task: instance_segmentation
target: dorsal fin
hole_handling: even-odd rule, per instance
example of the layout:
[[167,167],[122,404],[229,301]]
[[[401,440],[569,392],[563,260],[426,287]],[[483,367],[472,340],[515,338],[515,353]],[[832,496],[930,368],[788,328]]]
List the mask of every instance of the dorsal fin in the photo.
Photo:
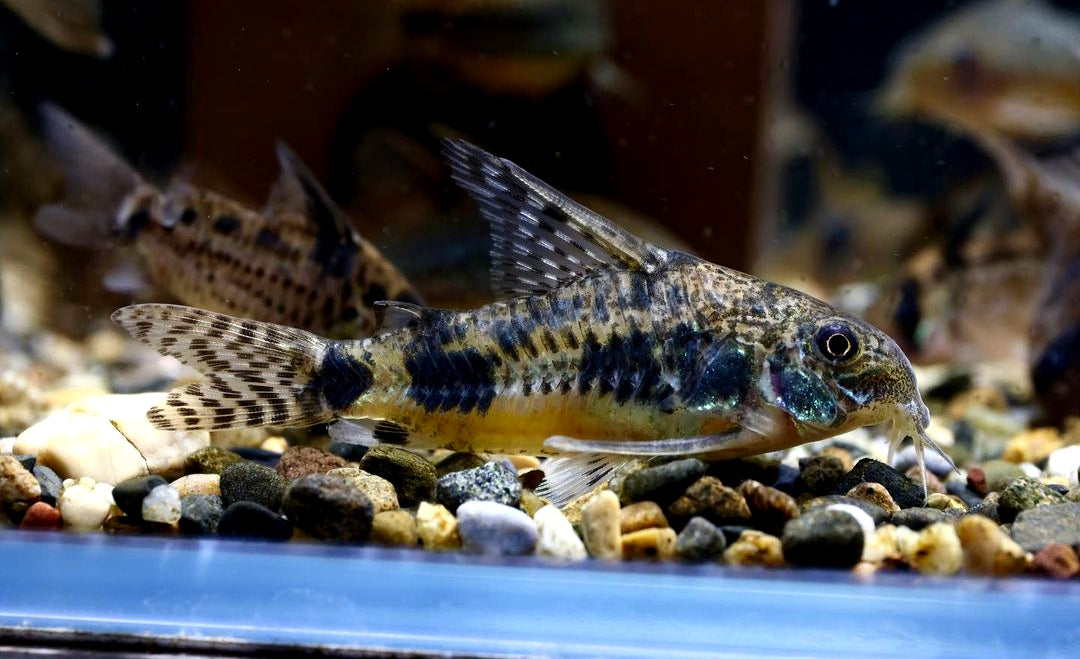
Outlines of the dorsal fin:
[[533,294],[548,290],[565,280],[580,277],[595,271],[608,268],[655,270],[667,261],[667,251],[631,234],[607,219],[577,203],[508,160],[497,157],[463,140],[444,140],[444,153],[451,167],[454,180],[471,194],[491,226],[492,248],[491,285],[497,292],[509,295]]
[[276,217],[289,213],[299,213],[309,218],[318,229],[319,248],[331,255],[339,245],[356,245],[357,235],[347,218],[330,197],[311,171],[287,145],[279,141],[276,146],[276,152],[280,167],[279,177],[271,189],[265,212],[268,217]]

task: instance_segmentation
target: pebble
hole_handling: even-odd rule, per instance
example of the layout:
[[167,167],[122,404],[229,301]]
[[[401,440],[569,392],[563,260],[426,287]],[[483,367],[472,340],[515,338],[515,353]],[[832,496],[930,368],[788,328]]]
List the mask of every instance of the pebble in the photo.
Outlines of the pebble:
[[982,515],[1000,523],[998,508],[998,504],[1000,497],[1000,492],[991,492],[980,502],[976,505],[970,508],[970,513]]
[[1080,445],[1072,445],[1054,451],[1048,456],[1046,471],[1047,475],[1067,478],[1069,483],[1074,486],[1078,484],[1078,471],[1080,471]]
[[844,495],[825,495],[827,496],[817,497],[804,502],[801,506],[802,513],[804,514],[809,511],[821,507],[826,507],[838,504],[849,504],[860,508],[870,516],[876,525],[882,523],[890,517],[889,513],[883,508],[868,501],[851,497]]
[[113,504],[111,497],[107,498],[105,492],[94,484],[88,485],[84,482],[78,482],[64,488],[58,501],[58,508],[65,526],[78,530],[92,530],[100,528],[108,516]]
[[800,475],[796,484],[796,488],[805,490],[817,496],[830,493],[845,473],[842,461],[837,457],[826,455],[821,455],[799,460]]
[[784,565],[784,557],[780,538],[753,529],[742,532],[738,539],[723,552],[724,562],[729,565],[751,567],[755,566],[768,567],[778,567]]
[[227,509],[237,502],[246,501],[256,503],[272,511],[279,509],[286,486],[285,479],[276,471],[269,467],[251,462],[244,461],[226,466],[221,474],[219,482],[223,502]]
[[346,478],[315,473],[301,476],[292,481],[285,491],[281,504],[282,511],[296,527],[316,539],[353,543],[362,542],[368,538],[375,512],[370,499]]
[[1032,463],[1039,462],[1064,445],[1064,441],[1056,428],[1048,427],[1042,427],[1025,431],[1008,440],[1001,459],[1016,463]]
[[226,537],[255,538],[278,541],[285,541],[291,538],[293,533],[293,526],[291,522],[267,507],[250,500],[238,500],[226,507],[220,518],[217,527],[218,535]]
[[47,530],[60,528],[62,522],[60,512],[54,507],[42,501],[40,501],[31,505],[26,511],[20,523],[19,528],[24,529]]
[[360,462],[369,449],[369,447],[351,442],[332,440],[328,448],[329,452],[342,458],[348,462]]
[[344,467],[330,470],[326,475],[341,477],[349,481],[369,498],[377,515],[380,512],[396,510],[400,508],[396,492],[392,484],[384,478],[363,471],[355,467]]
[[971,488],[984,497],[987,493],[1004,490],[1014,479],[1025,477],[1024,471],[1016,464],[1003,460],[990,460],[982,463],[981,468],[985,478],[985,491],[973,487]]
[[437,480],[436,499],[453,513],[462,504],[469,500],[491,501],[509,506],[517,506],[521,496],[522,489],[515,470],[502,460],[496,460],[475,468],[450,473]]
[[1063,497],[1055,491],[1036,480],[1024,477],[1016,479],[1002,491],[998,503],[998,515],[1000,523],[1011,523],[1020,512],[1044,505],[1059,503],[1064,501]]
[[458,530],[464,551],[489,556],[519,556],[532,553],[538,538],[537,523],[521,510],[493,501],[473,499],[463,503],[457,508]]
[[950,481],[946,483],[946,493],[959,497],[969,509],[982,502],[982,497],[968,487],[965,480],[964,482],[954,481]]
[[426,549],[440,551],[455,550],[459,548],[461,544],[456,517],[444,506],[423,501],[419,505],[415,519],[417,533],[422,546]]
[[905,562],[922,574],[937,575],[952,575],[959,570],[963,561],[963,550],[959,539],[952,524],[948,523],[934,523],[917,532],[902,526],[896,528],[897,544]]
[[379,476],[391,482],[394,486],[401,506],[406,507],[414,506],[423,501],[433,500],[438,477],[434,466],[422,457],[404,449],[387,445],[378,445],[368,450],[358,465],[363,471]]
[[36,456],[27,454],[25,455],[15,455],[9,456],[16,460],[26,471],[31,472],[36,464]]
[[166,524],[175,524],[181,518],[181,500],[178,492],[167,484],[161,484],[151,490],[142,502],[141,516],[144,521]]
[[1011,526],[1012,538],[1026,551],[1036,552],[1053,543],[1061,543],[1073,546],[1080,546],[1080,503],[1062,503],[1033,508],[1019,513]]
[[389,510],[377,513],[373,517],[369,541],[377,545],[410,548],[415,548],[418,541],[416,522],[412,515],[406,511],[400,510]]
[[657,503],[650,501],[642,501],[620,508],[620,525],[621,533],[625,534],[648,528],[664,528],[669,527],[668,521]]
[[41,489],[40,500],[50,505],[55,506],[62,490],[62,479],[50,468],[40,464],[36,464],[33,469],[33,474],[37,480]]
[[840,460],[843,474],[850,470],[854,464],[854,457],[850,451],[834,444],[825,447],[821,450],[820,455],[835,458]]
[[[926,470],[943,479],[952,472],[953,468],[950,462],[933,450],[925,450],[924,455]],[[918,467],[917,453],[913,445],[908,444],[895,455],[893,462],[893,468],[900,473],[906,473],[913,467]]]
[[289,448],[289,444],[286,438],[279,436],[271,436],[262,441],[257,448],[271,453],[284,454]]
[[193,536],[210,535],[215,534],[224,511],[224,507],[220,495],[192,494],[181,499],[181,513],[179,521],[179,530],[185,535]]
[[613,560],[621,556],[620,499],[611,490],[604,490],[592,497],[581,507],[581,528],[584,544],[590,555],[596,558]]
[[920,486],[887,465],[871,458],[863,458],[846,474],[838,481],[833,490],[833,494],[845,494],[861,482],[873,482],[880,483],[889,492],[897,506],[904,508],[922,506],[924,499],[923,492]]
[[168,482],[162,477],[157,475],[149,475],[126,480],[116,485],[113,491],[113,498],[118,508],[134,521],[139,521],[143,519],[142,513],[144,500],[153,489]]
[[586,559],[588,555],[584,544],[575,531],[571,523],[557,506],[547,505],[537,510],[533,516],[538,528],[538,536],[536,546],[536,555],[556,560],[573,561],[578,561]]
[[12,455],[17,438],[13,436],[9,436],[5,437],[0,437],[0,455]]
[[[938,493],[942,494],[946,491],[945,486],[937,476],[928,470],[926,471],[926,489],[928,494]],[[903,473],[906,477],[920,487],[923,486],[922,473],[917,465],[910,468]]]
[[520,472],[539,469],[541,465],[540,459],[532,455],[516,454],[501,456],[510,463],[516,471]]
[[466,452],[455,452],[438,462],[435,467],[438,477],[442,477],[450,473],[479,467],[487,462],[483,457],[474,453]]
[[882,484],[874,482],[864,482],[857,485],[849,490],[846,494],[846,496],[866,501],[879,507],[891,514],[897,513],[900,509],[897,505],[888,491]]
[[787,562],[798,565],[826,567],[852,567],[862,558],[864,539],[864,531],[858,520],[846,511],[819,508],[810,511],[797,519],[791,521],[784,528],[781,539],[783,555]]
[[668,506],[668,512],[673,516],[679,518],[688,518],[694,516],[702,516],[715,523],[735,522],[748,519],[752,516],[746,500],[737,490],[725,486],[717,479],[711,476],[704,476],[689,487],[684,494]]
[[0,455],[0,512],[8,513],[16,502],[24,502],[27,506],[38,501],[42,493],[40,484],[33,474],[24,467],[16,457],[6,455]]
[[174,481],[170,484],[179,494],[181,498],[198,494],[220,496],[220,475],[216,474],[189,474]]
[[676,556],[675,547],[677,539],[676,532],[670,528],[659,528],[653,527],[639,530],[621,536],[621,555],[624,560],[670,560]]
[[1031,566],[1034,571],[1058,579],[1069,579],[1080,573],[1080,558],[1071,546],[1061,543],[1050,543],[1035,554]]
[[969,507],[957,496],[939,493],[931,493],[927,498],[925,505],[926,507],[941,510],[947,512],[953,512],[966,513]]
[[234,452],[215,446],[210,446],[198,450],[185,457],[184,470],[186,474],[216,474],[220,475],[227,466],[241,462],[242,458]]
[[332,469],[341,468],[347,465],[346,461],[342,458],[326,451],[310,446],[292,446],[280,455],[276,468],[279,474],[288,482],[310,474],[325,474]]
[[746,502],[755,525],[763,529],[781,531],[784,524],[800,515],[800,509],[795,499],[788,494],[775,488],[766,486],[755,480],[749,479],[742,482],[739,487],[739,491]]
[[[63,478],[88,476],[99,482],[116,483],[148,473],[147,462],[133,445],[105,418],[90,414],[58,410],[19,434],[15,449],[18,453],[36,453],[39,463],[49,467]],[[33,445],[34,451],[23,450]]]
[[125,515],[111,515],[102,526],[102,530],[106,533],[116,535],[168,535],[173,533],[174,525],[145,521],[136,521]]
[[951,523],[952,519],[950,515],[941,510],[923,507],[924,508],[910,508],[901,510],[893,514],[890,520],[893,525],[906,527],[918,531],[932,524],[939,523]]
[[873,533],[865,538],[862,557],[862,561],[880,565],[901,561],[902,553],[899,548],[897,537],[897,526],[890,524],[886,524],[875,529]]
[[964,551],[964,568],[974,574],[992,576],[1007,576],[1023,572],[1027,567],[1028,562],[1026,552],[1002,530],[998,524],[988,518],[977,515],[967,515],[957,523],[955,529]]
[[522,495],[518,505],[518,507],[528,514],[534,516],[537,511],[549,503],[537,495],[531,490],[527,489],[523,489]]
[[89,414],[105,420],[113,425],[126,440],[133,446],[144,461],[146,469],[151,473],[181,476],[186,456],[198,449],[210,445],[210,433],[204,430],[161,430],[153,426],[146,416],[147,410],[166,401],[168,395],[165,391],[134,394],[111,394],[81,399],[69,407],[71,411]]
[[748,480],[752,480],[763,483],[775,483],[779,476],[781,468],[780,463],[776,458],[762,455],[714,462],[707,464],[707,475],[713,476],[730,486],[743,483]]
[[701,562],[719,559],[726,547],[725,535],[714,525],[703,517],[692,517],[677,536],[675,544],[675,551],[678,557],[688,562]]
[[706,474],[706,464],[697,458],[689,458],[639,470],[627,474],[622,484],[618,499],[627,504],[639,501],[651,500],[663,506],[680,497],[690,485]]

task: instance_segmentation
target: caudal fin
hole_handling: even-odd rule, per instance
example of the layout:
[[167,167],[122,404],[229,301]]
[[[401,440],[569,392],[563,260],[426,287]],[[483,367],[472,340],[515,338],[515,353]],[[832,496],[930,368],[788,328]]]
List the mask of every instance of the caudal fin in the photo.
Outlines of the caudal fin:
[[118,309],[111,318],[138,340],[202,372],[208,380],[172,390],[164,404],[153,408],[146,415],[156,427],[169,430],[190,429],[218,430],[273,425],[301,427],[331,420],[339,410],[349,405],[371,385],[372,371],[342,350],[340,343],[294,328],[239,318],[185,306],[143,303]]
[[117,225],[116,216],[124,199],[143,180],[124,160],[91,131],[58,106],[46,103],[41,110],[44,134],[51,150],[60,161],[64,176],[64,199],[59,203],[46,206],[38,211],[34,221],[37,229],[50,238],[68,245],[89,246],[105,244],[114,236]]

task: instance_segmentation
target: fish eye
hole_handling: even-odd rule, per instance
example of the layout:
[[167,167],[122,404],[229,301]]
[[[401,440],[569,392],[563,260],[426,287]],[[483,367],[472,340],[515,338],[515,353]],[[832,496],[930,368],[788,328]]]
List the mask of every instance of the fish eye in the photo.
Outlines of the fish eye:
[[837,322],[832,322],[818,329],[814,337],[814,344],[820,355],[832,363],[840,363],[852,359],[859,351],[858,341],[853,331],[845,324]]

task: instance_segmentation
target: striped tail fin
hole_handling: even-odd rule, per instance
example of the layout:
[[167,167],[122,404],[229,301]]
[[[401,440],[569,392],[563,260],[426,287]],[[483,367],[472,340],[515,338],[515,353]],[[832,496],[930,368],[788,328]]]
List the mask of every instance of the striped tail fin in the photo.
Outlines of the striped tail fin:
[[371,386],[372,371],[347,353],[341,343],[299,329],[239,318],[179,305],[141,304],[121,308],[112,315],[113,320],[140,341],[202,372],[208,380],[172,390],[164,404],[153,408],[146,414],[155,427],[171,430],[188,429],[216,430],[274,425],[299,427],[329,421]]

